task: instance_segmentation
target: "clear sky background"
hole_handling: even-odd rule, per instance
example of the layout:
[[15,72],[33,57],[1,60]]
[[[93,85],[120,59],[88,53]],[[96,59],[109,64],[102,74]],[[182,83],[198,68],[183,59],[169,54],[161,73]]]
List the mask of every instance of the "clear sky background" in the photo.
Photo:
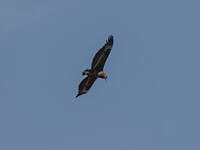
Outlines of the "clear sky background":
[[[156,0],[125,0],[121,1],[113,0],[109,1],[105,0],[98,1],[92,0],[1,0],[0,5],[0,150],[7,150],[113,150],[200,150],[200,144],[200,22],[200,2],[196,0],[168,0],[164,1]],[[94,55],[103,45],[110,34],[115,36],[114,46],[105,66],[105,71],[108,75],[108,82],[98,79],[88,94],[75,98],[78,85],[83,78],[81,74],[83,70],[89,68]]]

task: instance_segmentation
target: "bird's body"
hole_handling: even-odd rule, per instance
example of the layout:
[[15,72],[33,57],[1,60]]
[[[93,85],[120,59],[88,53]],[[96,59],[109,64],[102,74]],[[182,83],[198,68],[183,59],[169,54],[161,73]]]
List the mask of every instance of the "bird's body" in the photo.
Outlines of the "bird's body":
[[81,81],[81,83],[79,85],[78,93],[76,97],[77,97],[83,94],[86,94],[89,90],[93,84],[96,80],[98,78],[106,79],[107,77],[106,73],[104,72],[103,71],[104,66],[107,59],[109,55],[113,45],[113,37],[114,36],[110,35],[106,43],[95,55],[92,62],[91,69],[87,69],[83,71],[82,75],[86,75],[87,77]]

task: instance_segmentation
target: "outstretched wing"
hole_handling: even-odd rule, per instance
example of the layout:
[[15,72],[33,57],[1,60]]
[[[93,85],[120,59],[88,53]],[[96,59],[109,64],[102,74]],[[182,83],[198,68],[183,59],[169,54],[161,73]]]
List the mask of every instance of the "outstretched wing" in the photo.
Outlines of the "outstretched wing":
[[104,65],[109,55],[113,45],[113,37],[111,34],[108,38],[108,39],[106,43],[95,55],[93,59],[91,69],[98,71],[102,71],[104,67]]
[[77,97],[83,94],[86,94],[89,90],[97,78],[93,77],[85,77],[87,78],[83,79],[79,85],[78,94],[75,96]]

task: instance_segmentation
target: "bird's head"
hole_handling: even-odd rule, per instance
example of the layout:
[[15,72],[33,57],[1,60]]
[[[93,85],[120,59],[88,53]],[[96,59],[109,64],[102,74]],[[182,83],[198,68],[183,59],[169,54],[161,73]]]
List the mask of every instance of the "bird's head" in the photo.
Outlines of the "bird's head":
[[105,72],[101,71],[98,73],[98,77],[106,80],[107,78],[107,76]]

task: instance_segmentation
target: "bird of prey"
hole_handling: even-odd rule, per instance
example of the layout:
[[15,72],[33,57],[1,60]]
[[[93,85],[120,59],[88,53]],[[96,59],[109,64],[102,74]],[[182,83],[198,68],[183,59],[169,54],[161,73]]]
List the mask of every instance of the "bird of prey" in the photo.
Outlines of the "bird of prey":
[[103,69],[106,61],[111,51],[113,44],[113,40],[114,40],[112,35],[111,34],[108,38],[108,39],[102,48],[96,53],[94,57],[91,65],[91,69],[87,69],[82,72],[82,75],[86,75],[86,76],[81,82],[79,85],[78,90],[78,94],[75,96],[77,97],[83,94],[86,94],[89,90],[93,84],[96,80],[98,78],[107,79],[107,76],[105,72],[103,72]]

